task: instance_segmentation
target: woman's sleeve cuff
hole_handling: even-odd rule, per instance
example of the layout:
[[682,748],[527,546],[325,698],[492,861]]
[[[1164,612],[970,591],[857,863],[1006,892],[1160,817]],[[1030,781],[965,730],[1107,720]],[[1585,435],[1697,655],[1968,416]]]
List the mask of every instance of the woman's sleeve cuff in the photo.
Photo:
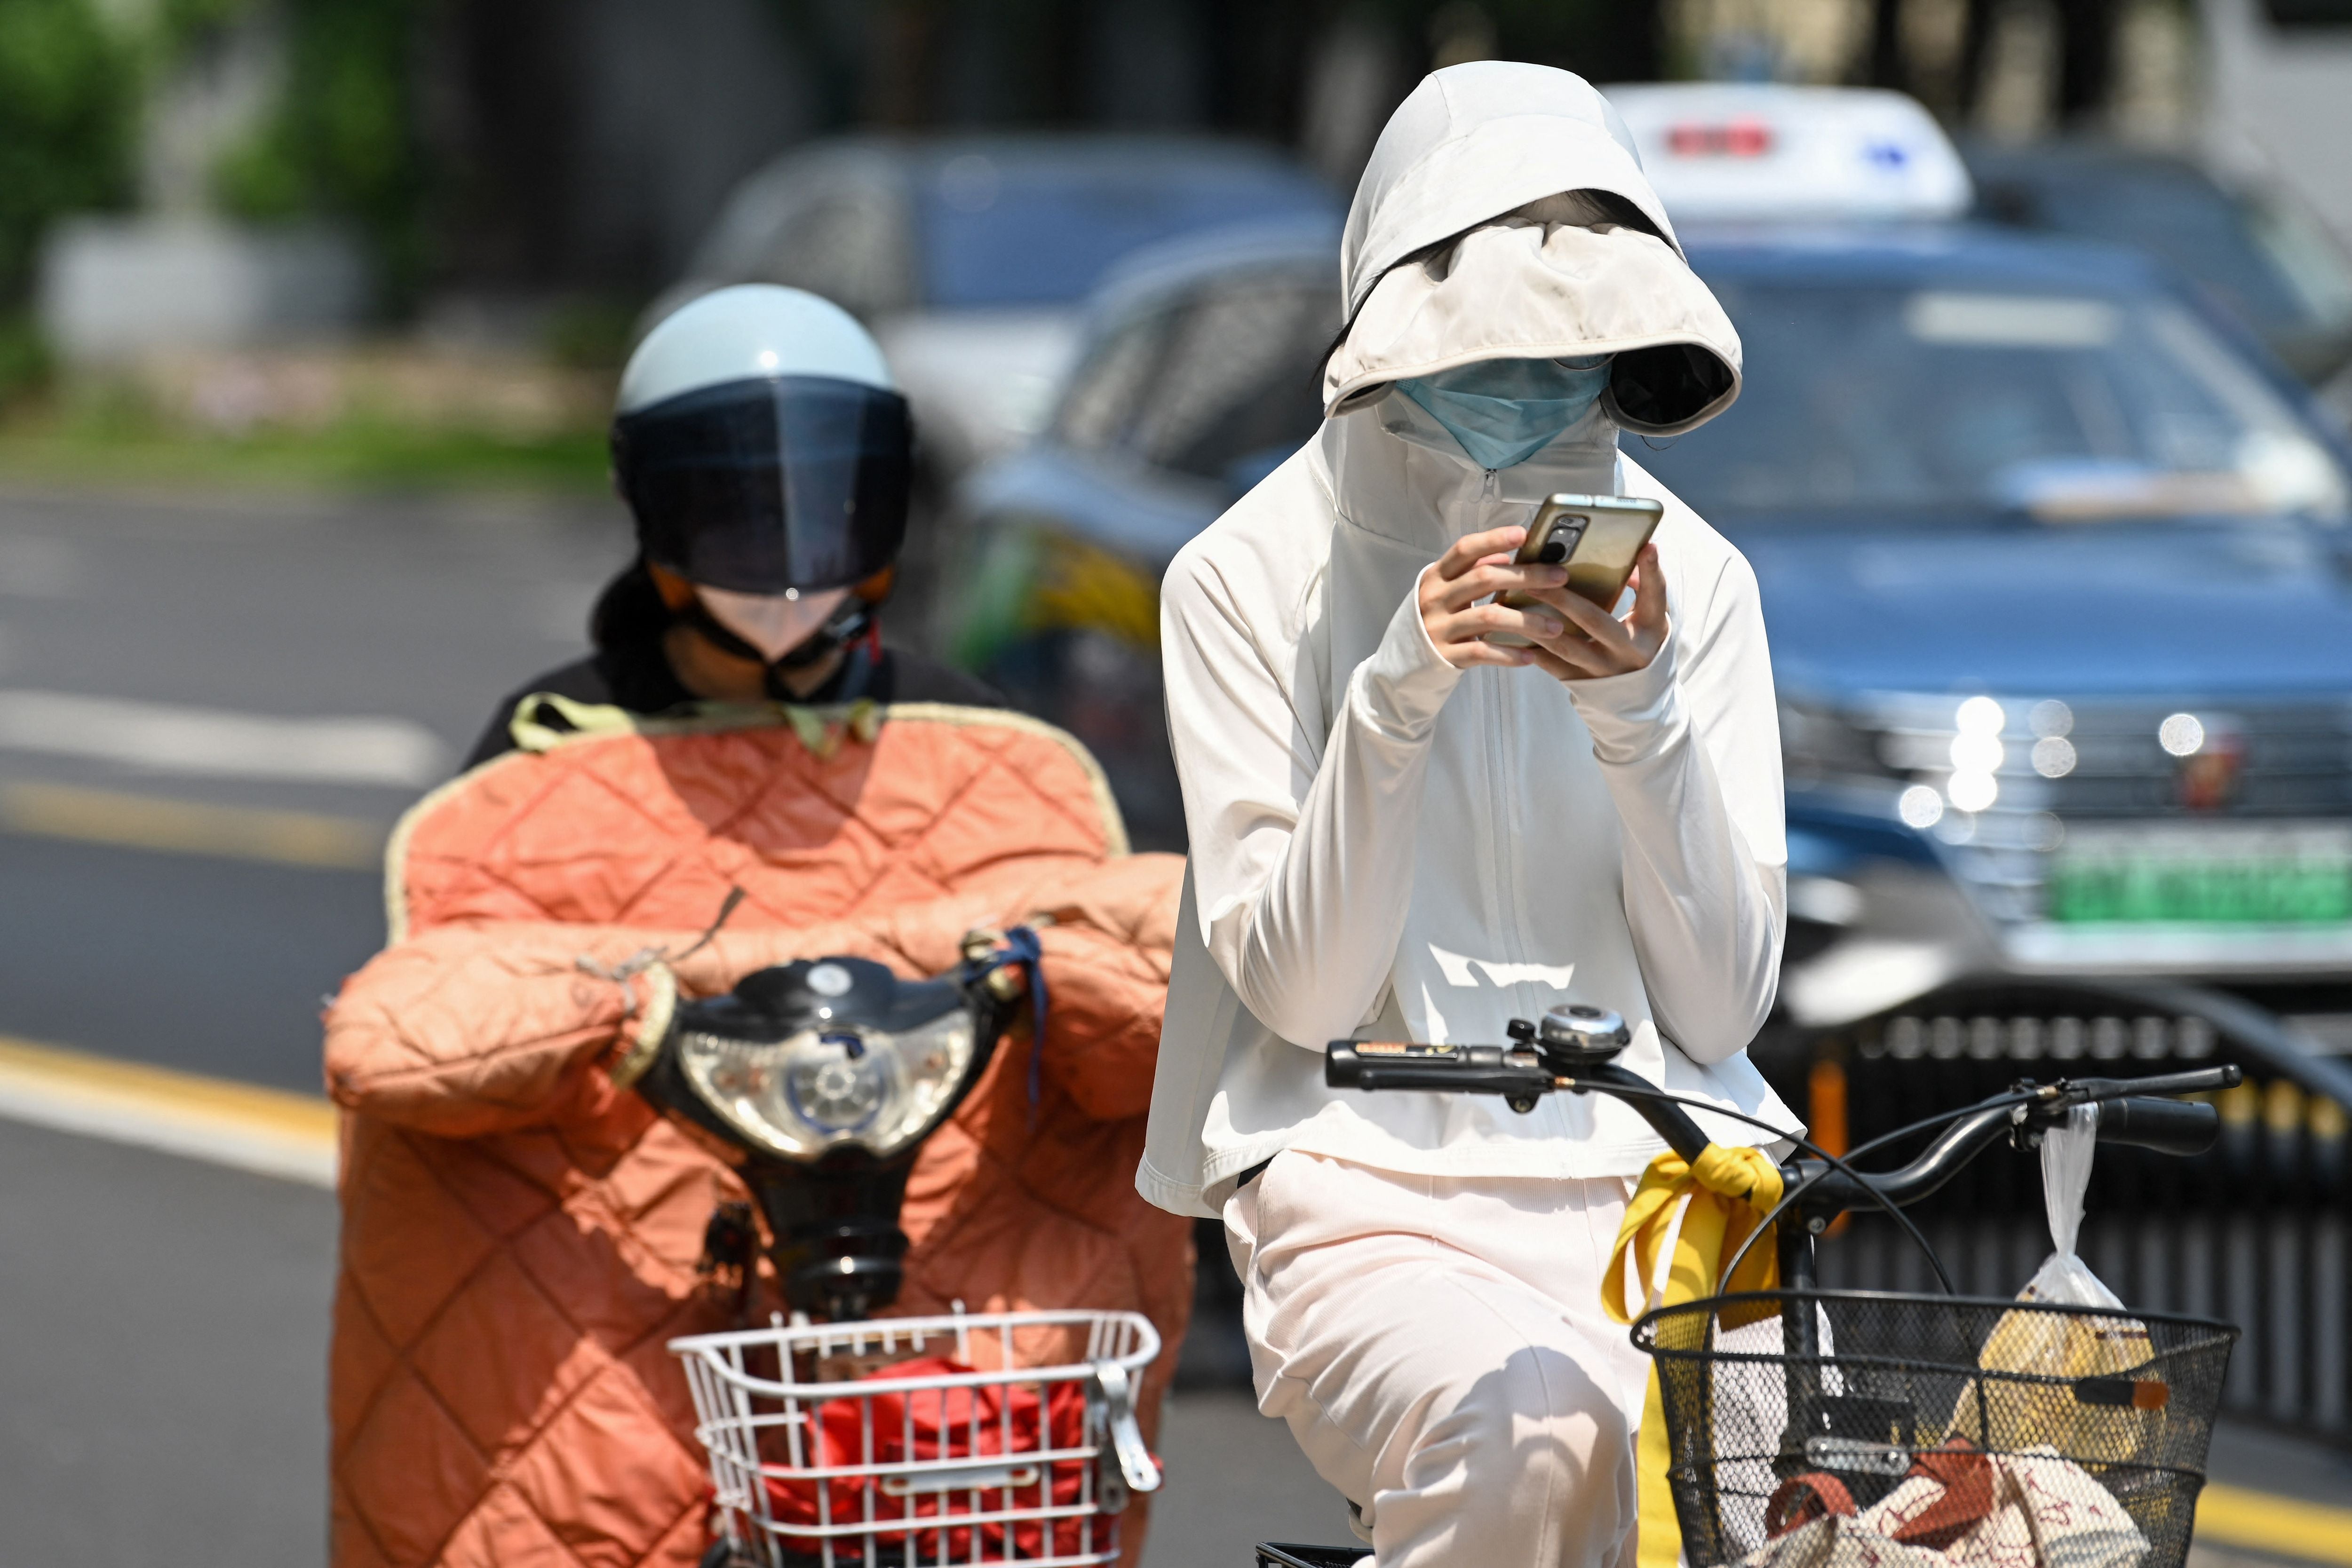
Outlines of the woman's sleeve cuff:
[[1676,640],[1672,628],[1655,655],[1644,668],[1618,675],[1567,682],[1571,697],[1593,738],[1596,755],[1605,763],[1631,762],[1661,747],[1678,726],[1682,713],[1675,669]]
[[1421,580],[1418,576],[1393,616],[1379,645],[1362,667],[1363,691],[1372,716],[1387,731],[1415,738],[1427,733],[1463,673],[1444,659],[1431,638],[1418,605]]

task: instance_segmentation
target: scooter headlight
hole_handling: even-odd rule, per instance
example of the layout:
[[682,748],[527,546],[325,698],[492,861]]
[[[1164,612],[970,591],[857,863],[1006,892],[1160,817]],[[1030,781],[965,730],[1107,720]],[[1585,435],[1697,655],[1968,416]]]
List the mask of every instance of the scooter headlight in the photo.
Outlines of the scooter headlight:
[[804,1164],[848,1145],[886,1159],[912,1146],[953,1108],[972,1071],[977,1042],[973,1013],[960,990],[946,983],[897,983],[877,966],[856,966],[879,971],[879,978],[852,972],[854,961],[828,960],[772,971],[803,1027],[760,1028],[776,1014],[757,1006],[750,983],[724,1006],[706,1006],[683,1016],[676,1041],[677,1063],[695,1094],[745,1144],[758,1151]]

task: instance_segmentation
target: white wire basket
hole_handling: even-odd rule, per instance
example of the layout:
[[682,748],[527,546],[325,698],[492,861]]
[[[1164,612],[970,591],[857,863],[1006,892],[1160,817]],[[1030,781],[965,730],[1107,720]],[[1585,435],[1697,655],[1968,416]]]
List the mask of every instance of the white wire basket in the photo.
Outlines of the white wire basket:
[[737,1563],[765,1568],[923,1568],[1008,1563],[1044,1568],[1113,1563],[1120,1553],[1118,1518],[1132,1493],[1156,1490],[1161,1478],[1135,1419],[1136,1395],[1161,1342],[1149,1320],[1132,1312],[1057,1311],[965,1314],[821,1324],[793,1323],[670,1341],[686,1369],[713,1481],[721,1532]]

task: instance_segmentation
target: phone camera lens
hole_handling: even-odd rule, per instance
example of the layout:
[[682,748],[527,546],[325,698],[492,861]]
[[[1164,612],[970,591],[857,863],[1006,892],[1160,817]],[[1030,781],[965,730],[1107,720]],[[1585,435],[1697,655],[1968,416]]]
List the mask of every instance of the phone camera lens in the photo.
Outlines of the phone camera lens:
[[1573,553],[1586,528],[1587,520],[1580,517],[1560,519],[1554,526],[1537,554],[1537,559],[1543,564],[1559,564],[1568,559]]

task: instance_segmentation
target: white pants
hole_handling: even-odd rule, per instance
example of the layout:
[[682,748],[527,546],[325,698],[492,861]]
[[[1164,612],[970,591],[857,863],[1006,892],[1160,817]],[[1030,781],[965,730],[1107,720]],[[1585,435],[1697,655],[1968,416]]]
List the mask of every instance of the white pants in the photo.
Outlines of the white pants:
[[1317,1471],[1352,1502],[1383,1568],[1632,1568],[1637,1498],[1632,1450],[1648,1363],[1601,1310],[1600,1287],[1630,1187],[1621,1179],[1444,1178],[1395,1175],[1291,1151],[1234,1196],[1223,1209],[1231,1253],[1245,1288],[1244,1318],[1260,1409],[1285,1420]]

